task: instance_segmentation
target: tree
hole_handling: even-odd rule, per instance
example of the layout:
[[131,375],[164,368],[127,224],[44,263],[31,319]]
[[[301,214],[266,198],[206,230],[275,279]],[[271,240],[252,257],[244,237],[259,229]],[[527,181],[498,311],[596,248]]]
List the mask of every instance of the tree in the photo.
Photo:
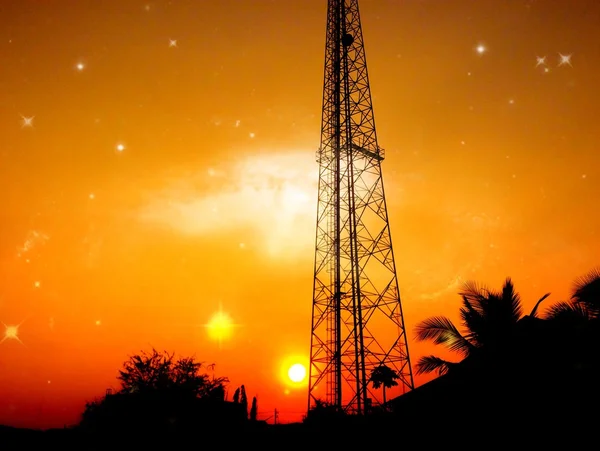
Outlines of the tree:
[[127,393],[144,392],[151,390],[167,389],[171,382],[171,371],[173,364],[173,354],[161,353],[154,349],[149,353],[143,350],[139,355],[130,356],[128,360],[123,363],[123,369],[119,370],[119,374],[118,378],[121,382],[121,392]]
[[575,280],[572,292],[571,299],[567,302],[560,302],[550,308],[547,314],[547,318],[552,320],[571,321],[575,321],[582,322],[586,324],[600,320],[600,267],[591,271],[587,274]]
[[241,385],[240,398],[240,403],[243,404],[247,404],[248,403],[247,398],[245,387],[244,385]]
[[211,378],[205,373],[200,372],[205,365],[201,362],[196,361],[194,357],[184,357],[174,360],[174,353],[160,352],[153,348],[151,352],[142,351],[140,354],[131,356],[123,365],[123,369],[120,370],[118,378],[121,382],[121,393],[142,393],[156,391],[168,391],[177,392],[195,397],[205,397],[224,390],[224,385],[229,380],[223,377]]
[[578,378],[586,377],[597,378],[596,374],[600,369],[600,360],[597,356],[600,345],[600,267],[575,280],[572,290],[572,294],[569,300],[560,302],[550,307],[546,313],[546,319],[552,324],[553,338],[553,350],[555,354],[562,356],[561,363],[574,369]]
[[244,385],[241,385],[241,391],[240,404],[242,404],[246,413],[246,418],[248,415],[248,402],[245,387]]
[[224,388],[229,379],[225,377],[212,377],[202,371],[206,366],[192,357],[173,358],[175,354],[153,350],[128,357],[119,373],[118,378],[121,383],[121,389],[116,393],[86,404],[82,417],[81,425],[100,432],[101,434],[126,430],[130,432],[167,430],[177,424],[179,428],[189,427],[199,422],[205,424],[216,421],[224,416],[235,421],[224,404]]
[[[462,298],[462,305],[460,312],[461,324],[464,330],[460,332],[450,319],[444,316],[437,316],[424,320],[416,326],[416,339],[422,341],[429,340],[438,345],[445,345],[449,350],[458,352],[463,358],[475,358],[481,356],[481,351],[485,350],[487,356],[494,355],[498,356],[511,347],[507,345],[512,339],[517,324],[522,318],[522,307],[520,297],[515,290],[511,279],[507,277],[501,291],[492,291],[473,282],[466,282],[459,294]],[[436,356],[431,355],[422,357],[416,364],[417,374],[427,373],[436,371],[441,375],[449,371],[458,362],[451,362]],[[536,317],[538,307],[551,293],[547,293],[536,304],[528,317]]]
[[572,290],[572,294],[569,300],[556,303],[547,310],[545,318],[554,324],[556,328],[560,328],[563,332],[561,340],[573,343],[577,340],[579,351],[587,352],[583,350],[600,345],[600,314],[600,269],[594,269],[587,274],[575,280]]
[[380,389],[378,388],[383,387],[383,401],[384,407],[387,402],[386,397],[386,389],[398,385],[397,379],[399,379],[399,376],[396,371],[385,365],[381,364],[372,371],[369,380],[372,384],[375,389]]
[[252,421],[256,421],[257,419],[257,398],[255,397],[253,397],[250,413],[250,420]]

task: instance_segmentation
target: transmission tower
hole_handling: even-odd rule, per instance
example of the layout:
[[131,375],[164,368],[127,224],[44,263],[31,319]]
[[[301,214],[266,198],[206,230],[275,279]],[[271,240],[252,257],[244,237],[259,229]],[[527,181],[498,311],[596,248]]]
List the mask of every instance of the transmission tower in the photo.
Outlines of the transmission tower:
[[381,404],[381,390],[374,391],[369,380],[372,371],[382,364],[392,369],[400,376],[396,381],[402,393],[414,387],[396,272],[381,170],[384,152],[378,145],[375,126],[359,12],[358,0],[328,0],[321,143],[317,155],[319,178],[309,382],[309,410],[321,400],[347,413],[366,414],[371,406]]

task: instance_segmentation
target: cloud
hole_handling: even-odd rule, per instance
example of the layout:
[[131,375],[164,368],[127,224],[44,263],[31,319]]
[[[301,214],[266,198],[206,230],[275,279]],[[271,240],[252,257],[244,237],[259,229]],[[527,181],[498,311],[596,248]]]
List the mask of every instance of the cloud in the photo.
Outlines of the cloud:
[[[148,194],[148,201],[138,213],[138,219],[144,223],[169,229],[187,236],[198,237],[215,237],[230,234],[232,240],[245,243],[248,248],[261,247],[271,256],[296,257],[300,251],[308,256],[314,244],[318,171],[313,152],[308,152],[261,154],[252,156],[223,167],[200,167],[194,170],[187,169],[165,179],[162,187]],[[252,231],[250,240],[236,233]]]
[[448,294],[457,294],[460,288],[464,283],[464,279],[459,275],[450,280],[446,286],[436,291],[432,292],[422,293],[419,297],[423,300],[435,300],[444,296]]

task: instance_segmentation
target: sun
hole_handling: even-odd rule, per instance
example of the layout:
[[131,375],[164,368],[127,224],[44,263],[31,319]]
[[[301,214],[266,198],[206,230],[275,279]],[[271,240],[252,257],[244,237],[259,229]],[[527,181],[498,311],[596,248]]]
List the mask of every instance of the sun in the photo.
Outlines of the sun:
[[308,371],[309,365],[309,359],[301,353],[294,352],[286,355],[284,357],[277,361],[277,371],[279,379],[283,386],[284,390],[291,391],[289,390],[295,391],[305,389],[309,375]]
[[294,383],[299,383],[303,382],[306,377],[306,369],[304,365],[299,363],[294,363],[288,370],[288,376],[290,380]]

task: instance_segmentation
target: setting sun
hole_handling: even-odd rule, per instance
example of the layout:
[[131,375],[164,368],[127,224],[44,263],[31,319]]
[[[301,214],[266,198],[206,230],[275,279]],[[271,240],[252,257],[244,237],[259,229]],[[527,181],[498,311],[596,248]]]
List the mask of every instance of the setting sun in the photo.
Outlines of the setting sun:
[[278,369],[279,377],[286,391],[292,390],[296,391],[305,388],[308,380],[308,373],[309,357],[301,354],[302,353],[290,353],[278,362]]
[[298,383],[303,382],[306,376],[306,370],[305,366],[299,363],[296,363],[289,368],[288,372],[288,376],[291,381],[295,383]]

